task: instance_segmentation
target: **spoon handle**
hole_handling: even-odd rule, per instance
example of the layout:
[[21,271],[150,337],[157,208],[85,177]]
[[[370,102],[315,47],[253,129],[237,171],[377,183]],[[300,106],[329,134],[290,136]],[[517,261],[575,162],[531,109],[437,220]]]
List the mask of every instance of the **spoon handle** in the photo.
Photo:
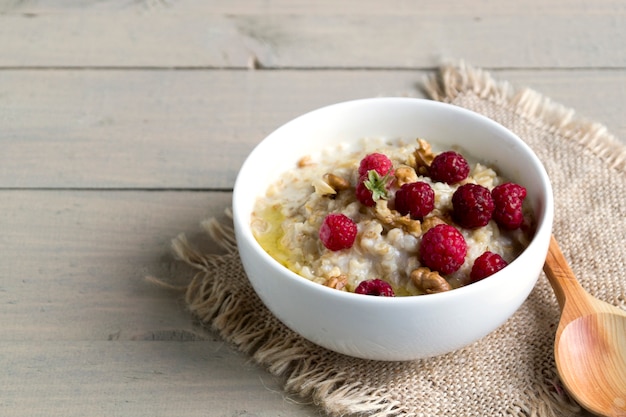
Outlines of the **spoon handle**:
[[574,301],[584,312],[587,302],[587,294],[577,280],[572,270],[568,264],[554,236],[551,236],[548,252],[544,266],[544,271],[553,289],[560,307],[562,311],[567,300]]

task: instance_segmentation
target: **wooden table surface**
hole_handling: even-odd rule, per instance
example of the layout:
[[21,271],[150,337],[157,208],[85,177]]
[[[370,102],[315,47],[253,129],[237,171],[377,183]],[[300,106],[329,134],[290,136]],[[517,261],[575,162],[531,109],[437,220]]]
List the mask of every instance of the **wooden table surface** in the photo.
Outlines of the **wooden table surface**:
[[296,115],[332,102],[383,95],[423,96],[418,85],[444,61],[462,59],[520,87],[529,86],[609,128],[618,138],[626,139],[626,3],[621,0],[440,1],[436,0],[306,0],[108,0],[0,0],[0,329],[0,416],[200,416],[219,417],[320,416],[314,405],[281,392],[281,383],[214,335],[200,331],[186,312],[179,296],[146,282],[144,278],[182,276],[190,272],[170,255],[170,240],[182,231],[211,249],[198,235],[200,220],[220,214],[229,205],[234,178],[247,153],[270,131]]

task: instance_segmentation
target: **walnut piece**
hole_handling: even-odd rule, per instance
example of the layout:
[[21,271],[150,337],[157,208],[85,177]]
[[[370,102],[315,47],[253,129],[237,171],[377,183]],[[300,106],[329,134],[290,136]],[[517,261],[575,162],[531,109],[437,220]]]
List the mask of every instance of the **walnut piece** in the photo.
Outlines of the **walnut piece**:
[[447,224],[448,222],[442,218],[437,216],[430,216],[425,218],[424,218],[421,224],[421,227],[422,233],[425,233],[432,228],[437,225],[442,224]]
[[349,181],[341,177],[331,173],[328,173],[323,176],[324,181],[326,181],[336,192],[343,190],[349,189],[351,186]]
[[417,172],[421,175],[426,175],[431,164],[436,155],[432,151],[430,144],[426,141],[422,139],[417,139],[419,147],[414,151],[415,163],[416,164],[415,168]]
[[297,167],[300,168],[301,168],[313,165],[315,164],[312,159],[310,155],[305,155],[297,161]]
[[322,196],[333,195],[337,193],[335,189],[328,184],[327,182],[322,179],[318,178],[317,178],[313,180],[312,185],[314,187],[315,193]]
[[374,215],[382,224],[388,228],[393,228],[400,227],[406,232],[416,237],[420,237],[422,233],[422,230],[420,221],[411,219],[409,215],[403,216],[395,210],[389,209],[387,200],[380,199],[376,201],[376,205],[374,208]]
[[396,180],[398,187],[400,187],[405,184],[409,183],[418,182],[418,177],[414,169],[409,166],[403,165],[398,167],[395,171]]
[[329,277],[324,283],[325,286],[335,289],[340,290],[344,290],[347,284],[348,277],[346,275],[342,274],[341,275],[333,276]]
[[324,196],[331,195],[336,195],[339,191],[349,189],[351,185],[348,181],[343,178],[338,176],[331,173],[327,173],[321,178],[316,178],[312,183],[316,194]]
[[410,277],[411,279],[418,289],[426,294],[430,294],[448,291],[452,289],[452,288],[445,278],[440,275],[437,271],[432,271],[426,267],[419,267],[411,272]]

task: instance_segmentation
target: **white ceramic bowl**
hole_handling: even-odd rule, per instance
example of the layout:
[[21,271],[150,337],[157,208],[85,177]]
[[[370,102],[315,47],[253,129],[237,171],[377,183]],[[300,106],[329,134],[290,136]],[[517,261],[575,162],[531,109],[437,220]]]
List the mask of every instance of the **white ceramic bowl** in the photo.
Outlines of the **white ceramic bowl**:
[[[241,168],[234,187],[233,202],[234,226],[242,263],[254,289],[264,303],[284,324],[310,341],[337,352],[361,358],[379,360],[410,360],[443,354],[468,345],[487,335],[506,321],[523,303],[536,283],[546,257],[553,219],[553,200],[550,182],[544,168],[532,150],[513,133],[488,118],[455,106],[428,100],[405,98],[374,98],[336,104],[313,111],[288,122],[265,138],[251,153]],[[413,139],[419,137],[444,145],[461,145],[469,154],[497,167],[501,174],[526,187],[538,224],[535,236],[526,250],[503,270],[479,282],[444,293],[407,297],[376,297],[338,291],[310,281],[295,274],[270,257],[255,240],[250,228],[251,213],[256,200],[281,173],[294,167],[297,160],[303,156],[339,142],[358,140],[365,137],[377,137]]]

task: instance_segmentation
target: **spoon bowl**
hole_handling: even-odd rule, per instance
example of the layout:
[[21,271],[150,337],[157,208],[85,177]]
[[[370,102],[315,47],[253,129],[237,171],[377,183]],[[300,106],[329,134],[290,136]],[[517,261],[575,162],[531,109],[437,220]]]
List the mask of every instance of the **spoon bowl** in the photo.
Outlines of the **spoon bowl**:
[[626,417],[626,311],[595,298],[586,292],[578,282],[563,255],[554,236],[552,235],[544,270],[554,291],[561,310],[561,318],[556,332],[554,353],[557,370],[565,387],[572,397],[584,408],[598,415],[608,417]]

